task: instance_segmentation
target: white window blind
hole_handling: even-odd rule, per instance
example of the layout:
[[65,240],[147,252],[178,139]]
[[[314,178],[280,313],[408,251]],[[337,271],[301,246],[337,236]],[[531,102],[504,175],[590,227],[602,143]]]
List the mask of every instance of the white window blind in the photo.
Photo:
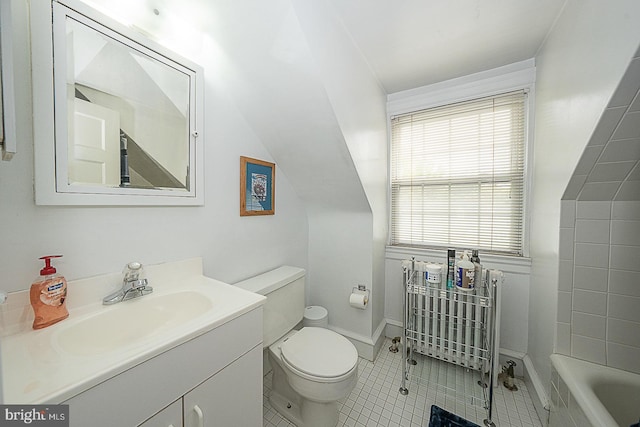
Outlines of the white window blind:
[[523,255],[523,219],[525,159],[525,110],[526,92],[520,91],[400,115],[392,118],[391,157],[391,244],[405,246],[471,248],[489,252]]

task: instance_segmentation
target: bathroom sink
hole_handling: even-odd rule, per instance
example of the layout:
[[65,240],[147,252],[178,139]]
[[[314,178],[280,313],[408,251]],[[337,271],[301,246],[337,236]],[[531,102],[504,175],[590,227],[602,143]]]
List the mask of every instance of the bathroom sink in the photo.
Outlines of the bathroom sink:
[[[121,283],[122,278],[120,272],[68,281],[68,318],[46,328],[33,331],[31,324],[33,319],[23,315],[29,303],[29,291],[25,290],[13,299],[17,305],[9,324],[10,330],[0,327],[0,335],[2,339],[0,373],[2,380],[4,403],[27,404],[62,403],[120,374],[191,341],[263,305],[264,297],[202,275],[202,259],[195,258],[187,260],[146,266],[147,277],[154,291],[150,294],[111,305],[102,305],[102,299]],[[7,319],[3,317],[3,326],[7,326]]]
[[53,338],[55,344],[61,351],[78,356],[92,356],[106,353],[120,348],[142,343],[156,334],[180,327],[210,310],[213,305],[211,299],[199,292],[190,290],[160,295],[150,295],[119,303],[99,311],[95,314],[85,318],[80,322],[70,322],[61,327]]

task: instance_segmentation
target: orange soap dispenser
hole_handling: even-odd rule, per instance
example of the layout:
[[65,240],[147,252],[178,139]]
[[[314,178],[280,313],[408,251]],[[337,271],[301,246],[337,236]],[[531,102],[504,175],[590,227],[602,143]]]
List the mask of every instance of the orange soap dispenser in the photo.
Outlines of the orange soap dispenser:
[[30,301],[35,314],[35,318],[33,324],[33,329],[40,329],[56,323],[68,317],[69,314],[65,304],[67,292],[67,283],[65,278],[61,275],[57,273],[55,268],[51,264],[51,258],[59,258],[63,255],[54,255],[52,256],[44,256],[39,259],[45,260],[45,266],[40,272],[40,277],[31,285],[30,292]]

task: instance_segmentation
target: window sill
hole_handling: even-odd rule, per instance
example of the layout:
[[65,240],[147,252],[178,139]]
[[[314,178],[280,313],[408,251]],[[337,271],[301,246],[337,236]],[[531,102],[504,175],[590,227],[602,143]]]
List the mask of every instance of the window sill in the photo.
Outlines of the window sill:
[[[532,258],[491,254],[483,254],[482,251],[479,255],[484,269],[496,269],[511,273],[520,274],[530,274],[531,266],[531,259]],[[410,259],[413,257],[420,261],[431,261],[446,264],[446,250],[395,246],[386,246],[385,258],[389,260],[401,260]]]

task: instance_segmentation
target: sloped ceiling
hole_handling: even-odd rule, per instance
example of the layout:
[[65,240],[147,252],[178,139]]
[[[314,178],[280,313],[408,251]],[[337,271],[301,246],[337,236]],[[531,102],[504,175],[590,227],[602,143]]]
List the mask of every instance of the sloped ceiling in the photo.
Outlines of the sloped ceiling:
[[[369,211],[370,207],[335,110],[329,99],[311,47],[305,39],[305,32],[293,6],[297,0],[248,0],[234,1],[212,0],[137,0],[84,0],[115,12],[116,16],[129,13],[126,20],[160,38],[169,30],[162,23],[180,19],[211,37],[218,51],[215,71],[247,120],[308,206],[355,211]],[[430,0],[328,0],[353,43],[386,93],[392,93],[486,70],[534,57],[562,8],[566,0]]]

